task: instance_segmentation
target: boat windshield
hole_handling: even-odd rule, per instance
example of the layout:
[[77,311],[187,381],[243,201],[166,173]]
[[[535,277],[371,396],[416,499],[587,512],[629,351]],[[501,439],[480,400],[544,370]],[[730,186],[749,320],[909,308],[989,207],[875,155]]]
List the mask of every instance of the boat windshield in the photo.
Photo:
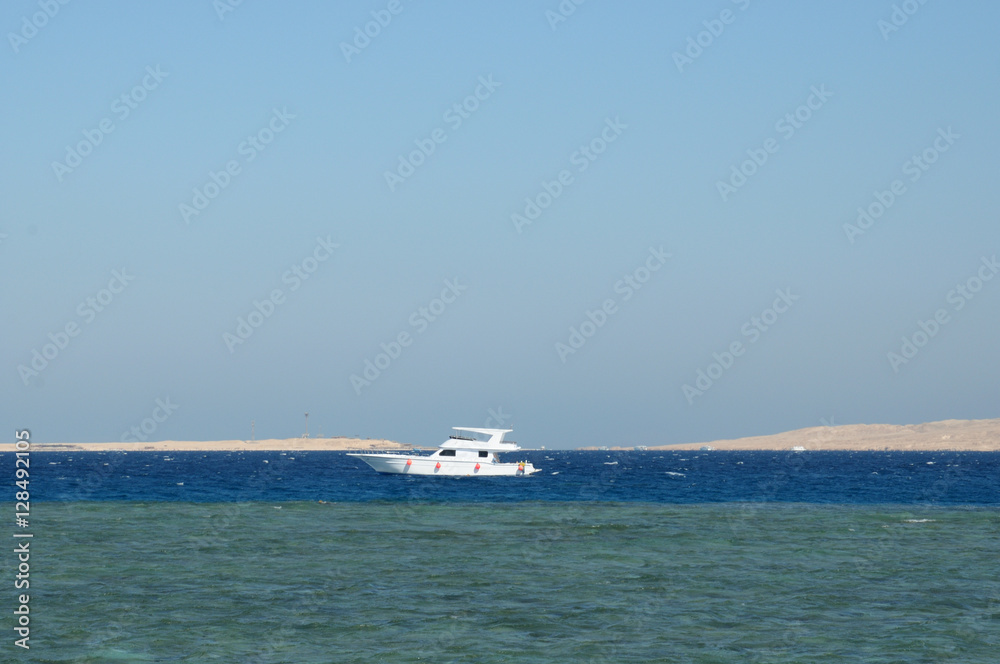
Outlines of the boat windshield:
[[457,432],[449,436],[450,439],[475,442],[488,442],[492,436],[479,432],[457,431]]

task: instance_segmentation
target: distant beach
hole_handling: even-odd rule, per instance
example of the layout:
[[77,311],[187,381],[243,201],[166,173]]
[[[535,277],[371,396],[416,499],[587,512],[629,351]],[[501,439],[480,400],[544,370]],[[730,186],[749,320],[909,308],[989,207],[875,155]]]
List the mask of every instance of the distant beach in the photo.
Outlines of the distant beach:
[[[38,452],[67,452],[146,451],[169,452],[192,451],[284,451],[399,450],[411,450],[413,446],[387,440],[346,438],[301,438],[267,439],[254,441],[238,440],[206,441],[172,441],[100,443],[33,443],[31,450]],[[2,444],[0,448],[0,452],[10,452],[15,450],[13,444]]]
[[[863,424],[813,427],[776,434],[697,443],[662,445],[638,442],[633,446],[606,446],[608,450],[623,451],[642,446],[649,450],[697,450],[708,447],[718,450],[789,450],[800,447],[806,450],[877,451],[1000,451],[1000,419],[980,420],[949,420],[913,425]],[[32,451],[95,451],[170,451],[368,451],[372,450],[397,451],[428,449],[432,448],[381,439],[344,438],[299,438],[284,439],[201,441],[166,441],[126,443],[33,443]],[[14,452],[13,443],[0,444],[0,452]],[[576,448],[583,451],[606,449],[602,445]]]
[[[708,447],[718,450],[789,450],[800,447],[806,450],[859,451],[1000,451],[1000,419],[980,420],[949,420],[913,425],[864,424],[812,427],[777,434],[689,444],[647,446],[649,450],[697,450]],[[627,450],[635,447],[608,447],[612,450]],[[589,447],[580,449],[594,450],[598,447]]]

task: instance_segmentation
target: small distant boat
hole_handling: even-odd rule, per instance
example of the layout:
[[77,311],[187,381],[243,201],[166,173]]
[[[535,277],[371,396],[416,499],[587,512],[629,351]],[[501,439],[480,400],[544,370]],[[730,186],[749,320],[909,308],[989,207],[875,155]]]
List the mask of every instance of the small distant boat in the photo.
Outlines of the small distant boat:
[[714,451],[715,448],[707,445],[705,446],[700,447],[700,451]]
[[791,451],[797,452],[801,452],[806,451],[806,448],[802,446],[792,446]]
[[512,463],[501,463],[498,456],[498,452],[517,451],[521,449],[516,443],[503,441],[503,436],[513,430],[455,427],[456,431],[487,436],[487,441],[468,436],[452,435],[431,455],[408,455],[396,453],[349,453],[348,456],[359,458],[379,473],[393,474],[456,476],[525,476],[540,471],[528,461]]

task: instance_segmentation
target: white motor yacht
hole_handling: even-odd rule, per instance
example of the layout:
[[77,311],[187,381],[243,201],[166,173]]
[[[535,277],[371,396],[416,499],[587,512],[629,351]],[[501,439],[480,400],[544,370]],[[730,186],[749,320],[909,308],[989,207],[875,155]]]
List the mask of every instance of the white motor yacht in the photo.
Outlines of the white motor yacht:
[[515,442],[503,442],[503,436],[513,430],[455,427],[455,431],[488,436],[486,440],[464,435],[452,435],[430,455],[423,455],[392,453],[349,453],[348,456],[358,457],[380,473],[397,474],[454,476],[525,476],[539,471],[528,461],[509,463],[500,462],[498,452],[517,451],[521,449]]

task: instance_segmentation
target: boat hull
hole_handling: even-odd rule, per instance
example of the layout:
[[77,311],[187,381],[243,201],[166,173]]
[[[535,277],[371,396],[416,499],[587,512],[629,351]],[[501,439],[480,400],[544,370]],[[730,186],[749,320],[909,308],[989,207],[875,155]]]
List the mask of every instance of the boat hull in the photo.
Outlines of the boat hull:
[[348,454],[362,460],[379,473],[435,476],[523,476],[538,472],[530,463],[492,463],[469,460],[457,460],[393,454]]

